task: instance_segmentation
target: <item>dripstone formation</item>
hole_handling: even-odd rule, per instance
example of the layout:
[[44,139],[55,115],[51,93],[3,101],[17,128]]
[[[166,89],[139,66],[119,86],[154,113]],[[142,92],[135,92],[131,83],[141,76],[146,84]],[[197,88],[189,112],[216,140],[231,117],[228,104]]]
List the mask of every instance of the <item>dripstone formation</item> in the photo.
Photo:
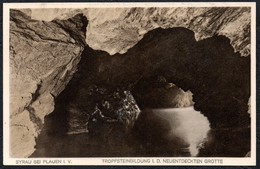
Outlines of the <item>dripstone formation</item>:
[[34,152],[35,140],[44,125],[44,117],[59,108],[71,116],[67,133],[87,132],[93,135],[100,135],[99,131],[110,135],[113,129],[122,129],[122,133],[129,131],[135,124],[141,109],[145,108],[174,107],[183,107],[192,105],[209,119],[212,128],[225,128],[248,127],[250,123],[250,118],[248,112],[248,102],[250,95],[250,14],[249,8],[221,8],[217,10],[213,8],[174,8],[170,9],[150,8],[118,9],[115,13],[108,9],[88,9],[66,10],[59,9],[55,16],[40,15],[43,17],[37,19],[37,9],[29,10],[11,10],[10,17],[10,116],[11,138],[11,157],[28,157]]

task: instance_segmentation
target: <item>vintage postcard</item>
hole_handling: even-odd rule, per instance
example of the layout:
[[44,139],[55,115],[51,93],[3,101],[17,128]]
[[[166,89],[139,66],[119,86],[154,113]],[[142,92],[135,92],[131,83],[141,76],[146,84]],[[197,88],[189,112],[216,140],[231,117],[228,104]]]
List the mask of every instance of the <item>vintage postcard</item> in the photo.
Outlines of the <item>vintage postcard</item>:
[[3,116],[4,124],[4,148],[3,153],[4,165],[103,165],[176,166],[180,165],[191,166],[252,166],[256,165],[256,10],[255,3],[213,3],[202,3],[4,3],[4,14],[3,68],[4,76],[3,84],[4,104]]

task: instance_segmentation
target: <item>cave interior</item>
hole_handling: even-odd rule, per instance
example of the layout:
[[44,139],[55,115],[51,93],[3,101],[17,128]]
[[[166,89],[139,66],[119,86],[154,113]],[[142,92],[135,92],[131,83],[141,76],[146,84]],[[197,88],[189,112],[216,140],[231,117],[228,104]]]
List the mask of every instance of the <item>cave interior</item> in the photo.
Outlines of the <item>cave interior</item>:
[[[228,38],[224,36],[218,35],[199,41],[195,41],[194,32],[185,28],[178,27],[166,29],[158,28],[148,32],[138,43],[123,54],[110,55],[106,52],[93,49],[86,44],[77,71],[65,89],[55,100],[55,111],[45,117],[45,125],[37,140],[36,150],[32,156],[65,156],[69,157],[74,156],[176,156],[176,151],[169,150],[169,145],[174,147],[174,143],[163,139],[164,132],[160,130],[164,122],[156,122],[152,124],[148,121],[149,113],[142,115],[145,110],[160,108],[179,108],[193,106],[196,111],[200,111],[208,120],[213,134],[209,133],[211,139],[218,139],[217,143],[209,141],[205,149],[200,151],[199,156],[244,156],[250,149],[250,116],[247,112],[248,108],[248,100],[250,96],[250,56],[244,58],[232,47]],[[184,153],[180,156],[190,156]]]

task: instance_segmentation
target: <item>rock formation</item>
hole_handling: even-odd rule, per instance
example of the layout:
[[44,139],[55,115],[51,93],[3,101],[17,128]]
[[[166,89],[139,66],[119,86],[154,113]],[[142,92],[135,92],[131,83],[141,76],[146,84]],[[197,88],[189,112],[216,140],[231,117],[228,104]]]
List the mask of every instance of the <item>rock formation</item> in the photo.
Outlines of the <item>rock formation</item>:
[[77,67],[80,57],[85,45],[85,38],[86,18],[82,15],[76,15],[74,18],[66,20],[56,20],[52,22],[38,21],[32,19],[20,11],[15,10],[11,10],[10,17],[10,97],[11,153],[11,157],[24,157],[28,156],[34,151],[35,139],[39,133],[44,122],[44,117],[54,110],[54,99],[65,87],[70,80]]
[[[150,91],[157,91],[156,96],[162,96],[169,91],[174,91],[174,87],[169,84],[175,84],[185,91],[191,90],[195,108],[207,116],[213,128],[244,126],[248,126],[250,120],[247,111],[247,105],[250,93],[250,8],[123,8],[118,10],[110,9],[57,9],[50,15],[37,15],[44,10],[39,9],[23,10],[11,10],[10,18],[10,81],[11,157],[27,157],[34,151],[35,141],[44,123],[44,117],[51,112],[61,103],[68,103],[71,111],[88,112],[83,115],[86,119],[83,123],[94,118],[93,114],[98,114],[103,125],[110,120],[116,120],[124,126],[132,126],[140,111],[139,107],[152,107],[142,93],[152,94]],[[190,93],[187,105],[193,104]],[[93,130],[94,123],[89,122],[88,126]],[[166,80],[163,82],[157,82],[160,77]],[[65,101],[74,97],[74,101]],[[232,117],[232,122],[226,121]],[[78,127],[72,123],[71,127]],[[51,9],[46,9],[50,14]],[[141,91],[144,87],[147,91]],[[156,106],[166,106],[160,104]],[[77,69],[77,73],[73,76]]]
[[[185,91],[190,90],[193,94],[193,98],[195,109],[200,111],[208,117],[212,127],[231,127],[237,125],[247,126],[249,123],[249,117],[247,112],[250,93],[250,57],[242,57],[239,53],[234,51],[229,39],[223,36],[217,36],[196,42],[193,31],[183,28],[164,29],[158,28],[147,33],[142,40],[141,40],[125,54],[117,54],[111,57],[107,52],[96,51],[86,46],[86,53],[84,53],[86,60],[81,62],[85,75],[81,76],[82,81],[85,85],[90,82],[100,86],[108,86],[111,88],[125,87],[132,92],[137,101],[138,106],[143,107],[152,107],[157,105],[163,97],[163,92],[159,93],[154,97],[156,104],[149,105],[145,97],[145,90],[150,91],[157,88],[156,84],[163,87],[169,83],[175,84]],[[158,82],[158,77],[166,78],[166,82]],[[229,117],[234,119],[231,122],[222,117]],[[156,107],[166,107],[161,104]]]
[[151,8],[117,8],[115,11],[113,8],[65,9],[31,9],[31,16],[35,19],[51,21],[51,20],[56,18],[61,19],[67,19],[73,16],[77,13],[81,12],[88,18],[89,22],[86,41],[91,48],[106,51],[111,54],[120,53],[124,53],[138,42],[142,38],[144,34],[151,30],[159,27],[164,28],[182,27],[187,28],[195,32],[195,36],[196,40],[201,40],[216,35],[224,35],[230,39],[231,43],[235,50],[240,52],[244,56],[250,55],[250,27],[251,13],[250,8],[244,7],[202,7],[192,8],[188,7],[186,8],[182,7],[164,8],[153,7]]

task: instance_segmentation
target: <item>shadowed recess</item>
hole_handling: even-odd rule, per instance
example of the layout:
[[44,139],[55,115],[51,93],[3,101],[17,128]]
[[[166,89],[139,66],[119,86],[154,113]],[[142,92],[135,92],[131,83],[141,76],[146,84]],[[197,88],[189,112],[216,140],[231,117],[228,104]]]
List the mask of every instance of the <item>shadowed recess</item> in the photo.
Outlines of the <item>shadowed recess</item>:
[[[159,109],[194,106],[203,119],[207,118],[212,129],[209,138],[214,138],[216,141],[207,142],[204,149],[197,153],[201,156],[243,156],[250,150],[250,118],[248,112],[248,100],[250,96],[250,57],[241,57],[230,44],[230,40],[224,36],[215,36],[196,42],[193,32],[185,28],[179,28],[163,29],[159,28],[149,32],[133,47],[124,54],[116,54],[112,56],[105,52],[94,50],[86,46],[79,64],[78,70],[63,92],[55,99],[55,111],[46,118],[46,125],[38,139],[36,150],[33,156],[81,156],[189,156],[190,154],[179,154],[175,151],[164,152],[165,150],[181,141],[176,140],[169,145],[165,145],[167,130],[172,128],[172,124],[164,130],[159,126],[159,131],[147,130],[147,127],[139,127],[147,123],[147,118],[142,119],[144,111],[149,120],[150,115],[147,109]],[[73,148],[73,154],[61,149],[61,142],[55,152],[46,151],[47,138],[57,139],[57,132],[67,141],[66,146],[72,143],[70,139],[75,140],[74,144],[81,145]],[[216,140],[219,133],[233,130],[230,132],[224,132],[222,137],[233,134],[224,140]],[[169,125],[158,118],[151,125]],[[159,138],[154,140],[146,145],[141,140]],[[221,148],[216,153],[211,150],[216,145]],[[233,146],[231,150],[223,153],[223,147],[230,147]],[[155,145],[159,146],[152,152],[147,151]],[[82,133],[73,137],[70,133],[74,134]],[[180,99],[176,102],[178,94]],[[61,130],[56,128],[56,126],[60,126]],[[244,139],[239,139],[242,134]],[[238,152],[239,147],[244,147]],[[233,131],[235,128],[238,132]]]

